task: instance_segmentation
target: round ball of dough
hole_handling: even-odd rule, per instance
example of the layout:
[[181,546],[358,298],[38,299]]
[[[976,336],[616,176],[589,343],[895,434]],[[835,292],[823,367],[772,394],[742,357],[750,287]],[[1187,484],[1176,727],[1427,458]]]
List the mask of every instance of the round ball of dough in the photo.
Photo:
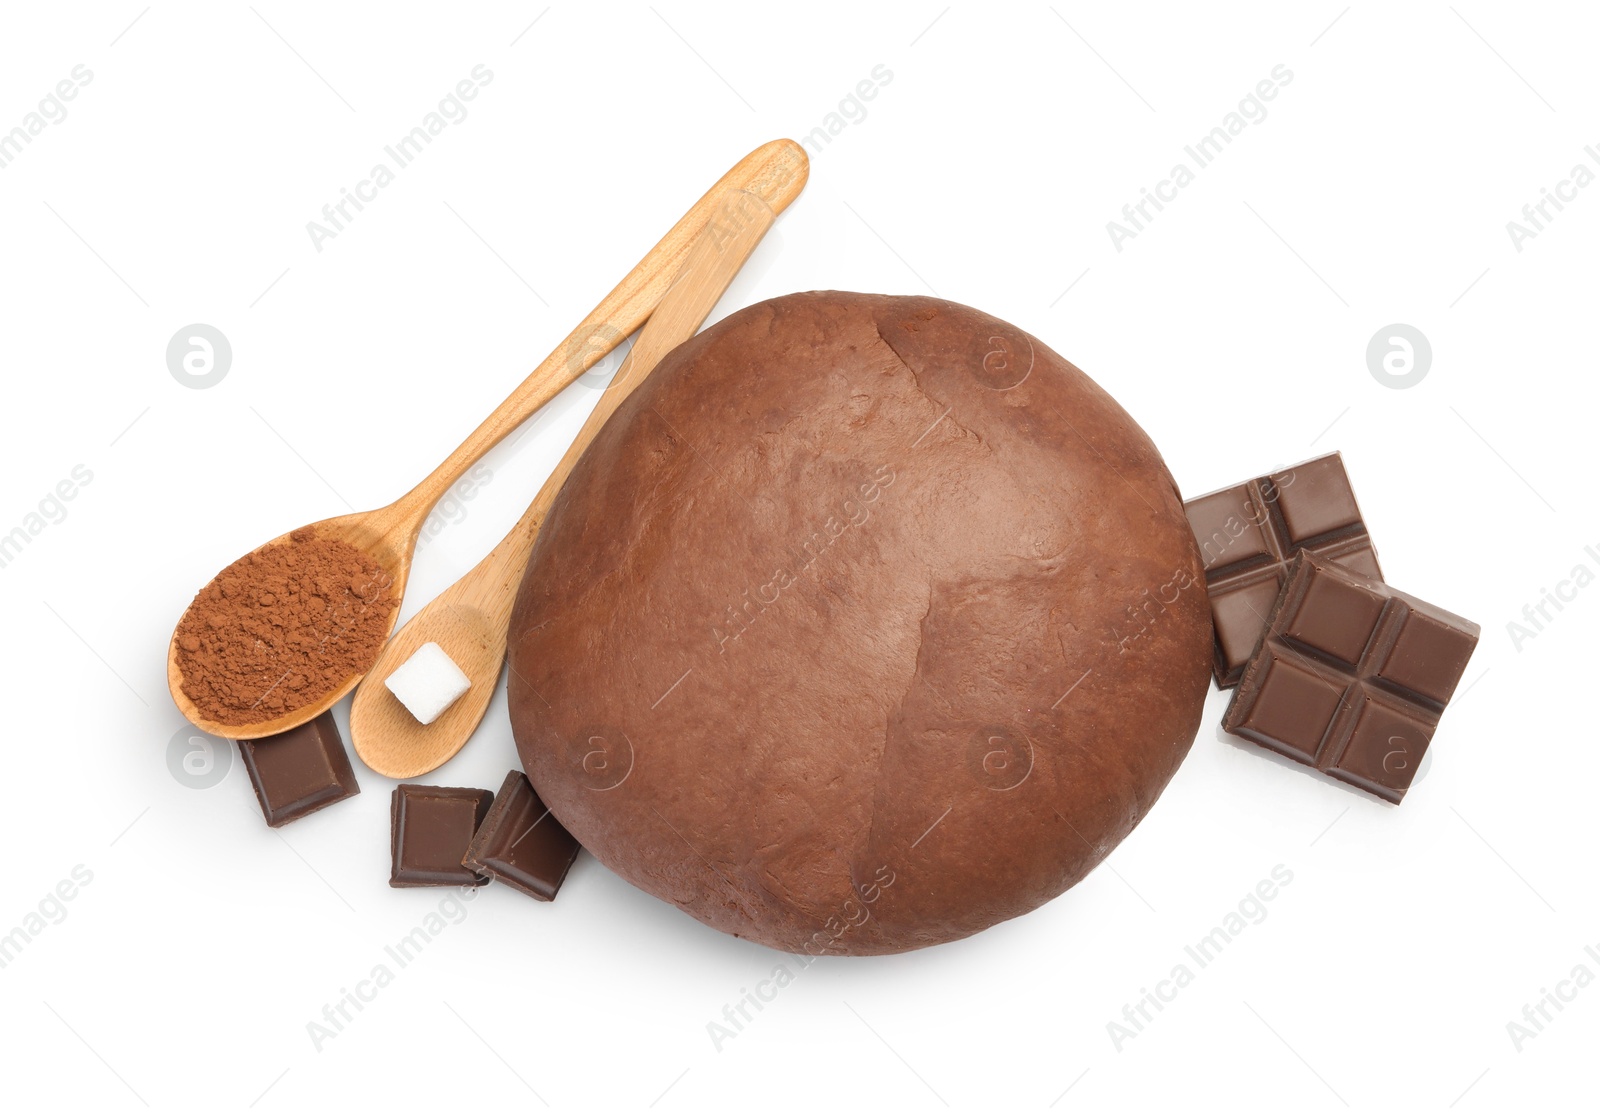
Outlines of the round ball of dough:
[[1196,734],[1210,669],[1211,627],[1199,555],[1172,479],[1145,432],[1087,376],[1024,331],[966,306],[929,298],[812,291],[744,308],[671,352],[601,431],[558,496],[531,557],[510,624],[510,711],[521,759],[542,800],[588,851],[617,874],[714,928],[794,953],[888,954],[960,938],[1039,907],[1086,876],[1149,811]]

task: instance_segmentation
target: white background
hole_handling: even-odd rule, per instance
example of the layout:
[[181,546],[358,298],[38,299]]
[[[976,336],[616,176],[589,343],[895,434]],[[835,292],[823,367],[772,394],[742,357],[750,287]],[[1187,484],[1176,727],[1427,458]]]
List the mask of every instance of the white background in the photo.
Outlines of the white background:
[[[0,130],[13,127],[79,63],[94,79],[0,174],[5,415],[0,534],[18,525],[80,463],[94,478],[0,575],[6,701],[0,933],[21,922],[80,863],[94,878],[0,974],[0,1101],[9,1109],[333,1110],[350,1104],[585,1109],[1167,1110],[1201,1101],[1237,1109],[1483,1111],[1591,1104],[1600,988],[1587,987],[1518,1052],[1506,1026],[1580,964],[1600,976],[1596,733],[1592,714],[1599,588],[1588,587],[1520,648],[1506,627],[1600,548],[1593,493],[1595,244],[1600,188],[1587,188],[1518,252],[1505,226],[1600,143],[1593,14],[1577,5],[1164,5],[633,6],[497,4],[456,11],[291,4],[10,5],[0,21]],[[1023,326],[1097,378],[1148,429],[1191,496],[1335,448],[1343,450],[1391,583],[1481,622],[1484,636],[1419,782],[1398,810],[1218,735],[1225,698],[1213,692],[1191,755],[1148,820],[1084,883],[1038,912],[958,943],[900,957],[815,963],[719,1052],[706,1027],[785,957],[706,929],[582,857],[553,906],[492,886],[320,1053],[305,1028],[450,893],[387,887],[389,782],[358,765],[361,796],[276,832],[264,827],[239,761],[209,790],[174,779],[165,752],[181,722],[164,689],[165,643],[189,596],[228,560],[295,524],[390,501],[435,465],[731,163],[762,141],[810,132],[880,63],[893,78],[814,159],[811,181],[718,309],[813,287],[927,294],[973,304]],[[518,516],[597,396],[579,384],[487,461],[494,478],[418,559],[407,615],[468,568]],[[455,124],[320,253],[304,228],[480,62],[494,78]],[[1269,109],[1120,253],[1105,228],[1280,63],[1294,74]],[[1294,877],[1253,924],[1120,1051],[1106,1029],[1281,863]],[[197,321],[224,331],[235,353],[227,378],[206,391],[176,383],[163,357],[172,334]],[[1407,391],[1376,383],[1364,355],[1373,333],[1398,321],[1432,340],[1432,371]],[[516,757],[500,696],[470,746],[429,781],[495,788]]]

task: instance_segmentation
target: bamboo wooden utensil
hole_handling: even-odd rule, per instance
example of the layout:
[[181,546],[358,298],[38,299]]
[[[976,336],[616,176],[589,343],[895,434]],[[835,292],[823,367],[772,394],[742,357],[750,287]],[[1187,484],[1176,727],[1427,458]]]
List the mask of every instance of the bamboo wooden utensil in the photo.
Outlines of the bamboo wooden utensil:
[[[509,618],[527,561],[548,511],[575,463],[606,421],[667,353],[694,334],[776,218],[771,208],[756,195],[737,190],[702,234],[678,279],[649,320],[628,356],[567,451],[519,522],[479,564],[423,608],[387,643],[356,692],[350,718],[352,743],[358,755],[372,769],[391,778],[410,779],[432,771],[455,755],[472,735],[498,686],[507,646]],[[472,686],[429,725],[418,722],[384,683],[421,645],[436,642],[469,678]]]
[[[667,234],[533,372],[438,468],[398,501],[376,510],[337,517],[310,524],[317,537],[349,543],[382,568],[397,606],[403,596],[418,535],[431,508],[469,468],[501,440],[638,327],[655,310],[719,205],[731,190],[747,191],[762,200],[775,214],[784,210],[802,190],[808,175],[808,160],[802,148],[791,140],[777,140],[760,147],[740,161],[697,201]],[[179,710],[197,729],[231,739],[256,739],[290,730],[320,715],[355,687],[366,670],[357,670],[323,697],[289,713],[245,724],[226,724],[208,719],[183,691],[177,632],[169,644],[167,671],[170,692]],[[289,533],[266,542],[263,547],[289,543]],[[398,605],[388,617],[390,631],[398,615]]]

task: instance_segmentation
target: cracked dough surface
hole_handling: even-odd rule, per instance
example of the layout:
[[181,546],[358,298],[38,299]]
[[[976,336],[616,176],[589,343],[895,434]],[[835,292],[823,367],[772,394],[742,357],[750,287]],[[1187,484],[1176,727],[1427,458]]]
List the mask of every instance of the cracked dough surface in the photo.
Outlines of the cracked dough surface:
[[1022,330],[973,309],[937,299],[813,291],[763,302],[734,314],[670,353],[600,432],[558,497],[537,543],[511,619],[509,705],[520,756],[542,799],[585,848],[622,877],[715,928],[792,952],[865,954],[895,952],[960,938],[1040,906],[1088,874],[1149,810],[1193,742],[1209,677],[1211,632],[1200,562],[1175,486],[1147,435],[1091,379]]

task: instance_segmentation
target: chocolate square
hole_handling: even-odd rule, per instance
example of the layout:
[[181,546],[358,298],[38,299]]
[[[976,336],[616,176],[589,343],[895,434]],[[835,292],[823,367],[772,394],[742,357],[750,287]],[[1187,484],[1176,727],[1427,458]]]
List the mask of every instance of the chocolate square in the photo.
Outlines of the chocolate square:
[[1263,647],[1264,661],[1260,696],[1250,706],[1239,722],[1238,732],[1302,762],[1314,761],[1320,752],[1329,727],[1342,707],[1345,686],[1320,672],[1300,655],[1277,652],[1271,647]]
[[1385,601],[1357,585],[1335,578],[1311,578],[1304,593],[1294,604],[1291,614],[1281,617],[1278,624],[1283,636],[1305,650],[1322,653],[1344,665],[1353,667],[1359,663],[1384,608]]
[[1295,466],[1271,477],[1277,492],[1276,503],[1290,547],[1305,547],[1332,536],[1364,531],[1360,512],[1339,454],[1333,453]]
[[1192,529],[1201,548],[1204,569],[1209,574],[1213,569],[1254,566],[1274,560],[1277,552],[1271,542],[1265,525],[1266,517],[1252,485],[1242,484],[1187,501],[1184,506]]
[[1269,614],[1281,590],[1283,577],[1280,571],[1272,569],[1265,578],[1237,585],[1229,591],[1213,596],[1211,600],[1214,635],[1214,672],[1216,662],[1247,663],[1258,644],[1265,617]]
[[1408,712],[1403,706],[1392,705],[1370,692],[1363,692],[1360,697],[1353,727],[1338,756],[1331,761],[1330,773],[1377,796],[1397,802],[1396,790],[1401,797],[1412,779],[1431,738],[1434,725]]
[[360,792],[352,767],[330,709],[302,726],[273,736],[236,742],[268,826],[279,827]]
[[392,887],[482,885],[488,880],[463,865],[463,858],[477,828],[487,814],[495,796],[489,790],[403,784],[394,790],[391,805],[391,843],[392,869],[390,883]]
[[1286,583],[1268,619],[1260,647],[1250,662],[1223,719],[1223,728],[1392,802],[1399,803],[1409,788],[1447,702],[1457,686],[1480,634],[1478,625],[1307,551],[1292,561]]
[[1476,644],[1476,638],[1469,638],[1447,620],[1428,613],[1414,611],[1408,614],[1377,672],[1378,679],[1397,689],[1413,691],[1441,705],[1449,701]]
[[578,842],[566,831],[544,805],[521,770],[509,772],[489,812],[472,841],[463,862],[473,870],[487,874],[536,899],[550,902],[558,891],[579,850]]
[[1214,675],[1221,689],[1237,684],[1265,629],[1267,611],[1283,585],[1289,562],[1303,549],[1381,580],[1381,570],[1339,454],[1335,453],[1187,501],[1184,507],[1201,552],[1214,625]]

